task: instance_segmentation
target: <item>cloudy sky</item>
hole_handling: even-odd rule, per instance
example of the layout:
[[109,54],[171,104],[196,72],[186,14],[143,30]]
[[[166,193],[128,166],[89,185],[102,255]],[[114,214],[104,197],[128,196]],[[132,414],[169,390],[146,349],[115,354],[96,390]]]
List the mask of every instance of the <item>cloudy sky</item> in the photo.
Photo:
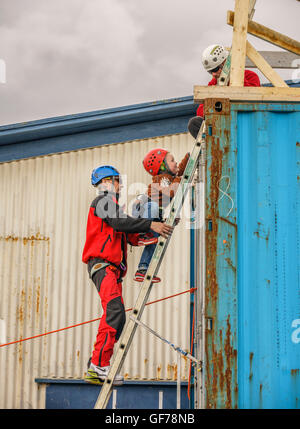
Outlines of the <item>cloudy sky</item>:
[[[0,65],[5,64],[5,83],[0,82],[0,125],[46,118],[152,101],[192,95],[194,84],[206,85],[209,79],[201,64],[201,54],[204,48],[213,43],[221,43],[230,47],[232,39],[232,28],[226,24],[226,11],[234,8],[234,0],[51,0],[0,0]],[[254,20],[285,34],[296,40],[300,40],[300,2],[296,0],[257,0]],[[249,35],[248,40],[259,50],[279,50],[273,46]],[[287,80],[292,78],[292,70],[278,71]]]

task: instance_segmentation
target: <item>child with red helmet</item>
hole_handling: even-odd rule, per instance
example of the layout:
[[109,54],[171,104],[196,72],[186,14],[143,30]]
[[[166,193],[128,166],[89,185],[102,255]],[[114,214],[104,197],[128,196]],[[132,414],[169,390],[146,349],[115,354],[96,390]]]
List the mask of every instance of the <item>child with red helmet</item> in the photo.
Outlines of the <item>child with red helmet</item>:
[[[145,169],[152,177],[152,182],[148,187],[147,195],[140,195],[133,206],[133,217],[139,217],[152,220],[161,221],[163,216],[163,209],[166,208],[174,196],[180,182],[189,158],[188,152],[178,166],[173,156],[169,151],[160,148],[156,148],[147,153],[143,161],[143,165]],[[141,282],[143,281],[155,248],[155,244],[151,244],[144,248],[134,279],[136,281]],[[152,283],[159,283],[161,279],[155,276]],[[153,235],[157,237],[160,235],[154,232]]]

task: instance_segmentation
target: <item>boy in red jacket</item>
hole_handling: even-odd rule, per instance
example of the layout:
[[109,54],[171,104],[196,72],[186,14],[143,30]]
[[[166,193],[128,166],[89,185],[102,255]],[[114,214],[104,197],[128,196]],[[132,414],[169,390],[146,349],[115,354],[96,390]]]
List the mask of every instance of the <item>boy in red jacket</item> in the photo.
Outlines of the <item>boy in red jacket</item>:
[[[127,243],[138,245],[139,233],[146,233],[151,230],[167,238],[172,232],[173,228],[160,222],[156,222],[146,219],[135,219],[127,215],[118,204],[119,194],[121,188],[119,172],[113,166],[101,166],[92,171],[92,185],[96,187],[98,195],[93,201],[89,210],[86,233],[86,240],[82,256],[83,262],[87,264],[89,275],[96,287],[101,300],[103,312],[100,322],[92,356],[88,364],[88,371],[85,381],[96,384],[103,384],[109,372],[110,359],[113,353],[114,345],[121,335],[125,322],[125,310],[122,295],[122,282],[127,270]],[[114,384],[119,385],[123,383],[123,377],[117,374],[114,380]]]
[[[202,58],[202,62],[204,67],[212,76],[212,78],[208,85],[209,86],[218,84],[218,79],[222,71],[223,66],[229,53],[223,46],[219,45],[211,45],[203,51]],[[196,116],[190,119],[188,125],[188,129],[192,136],[196,139],[202,123],[204,117],[203,110],[203,104],[200,104],[197,109]],[[245,70],[244,79],[244,86],[260,86],[260,81],[258,75],[252,71],[248,70]]]

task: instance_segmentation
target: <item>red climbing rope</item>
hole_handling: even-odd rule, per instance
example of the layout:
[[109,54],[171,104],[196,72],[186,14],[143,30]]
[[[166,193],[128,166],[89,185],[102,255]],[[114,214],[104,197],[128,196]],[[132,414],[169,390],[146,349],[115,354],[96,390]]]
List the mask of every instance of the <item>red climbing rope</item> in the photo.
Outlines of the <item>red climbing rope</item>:
[[[44,336],[55,333],[63,331],[69,329],[74,328],[79,326],[97,321],[101,319],[101,317],[98,318],[83,322],[63,328],[51,331],[45,333],[22,339],[22,338],[18,340],[3,344],[0,344],[0,347],[2,347],[30,340]],[[189,292],[192,292],[198,288],[192,288],[185,291],[163,298],[147,303],[146,305],[148,305],[152,304],[172,298]],[[130,308],[125,310],[126,312],[132,310],[132,308]]]

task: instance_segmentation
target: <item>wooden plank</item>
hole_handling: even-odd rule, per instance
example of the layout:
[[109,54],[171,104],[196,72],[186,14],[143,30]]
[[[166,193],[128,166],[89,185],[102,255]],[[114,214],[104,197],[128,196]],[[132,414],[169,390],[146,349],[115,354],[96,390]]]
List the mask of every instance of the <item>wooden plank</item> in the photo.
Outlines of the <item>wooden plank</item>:
[[[285,69],[298,69],[300,62],[300,56],[290,52],[284,51],[258,51],[259,54],[269,63],[272,68]],[[246,58],[246,68],[256,68],[256,65],[248,58]]]
[[206,98],[227,98],[236,101],[252,101],[277,102],[281,101],[294,102],[300,102],[300,88],[258,87],[243,87],[221,86],[196,86],[194,88],[194,102],[198,104],[203,102]]
[[247,27],[248,23],[249,1],[251,0],[235,0],[235,14],[233,26],[233,33],[231,53],[230,85],[231,86],[237,86],[242,87],[244,84],[244,76],[246,53]]
[[284,81],[278,74],[268,63],[256,50],[247,40],[246,47],[246,53],[247,55],[264,75],[274,86],[279,87],[288,87],[288,86]]
[[[294,53],[300,56],[300,42],[297,41],[276,31],[262,25],[256,22],[250,20],[248,23],[248,33],[251,34],[272,44],[280,47]],[[234,15],[235,15],[233,11],[227,11],[227,24],[233,26],[234,24]]]

